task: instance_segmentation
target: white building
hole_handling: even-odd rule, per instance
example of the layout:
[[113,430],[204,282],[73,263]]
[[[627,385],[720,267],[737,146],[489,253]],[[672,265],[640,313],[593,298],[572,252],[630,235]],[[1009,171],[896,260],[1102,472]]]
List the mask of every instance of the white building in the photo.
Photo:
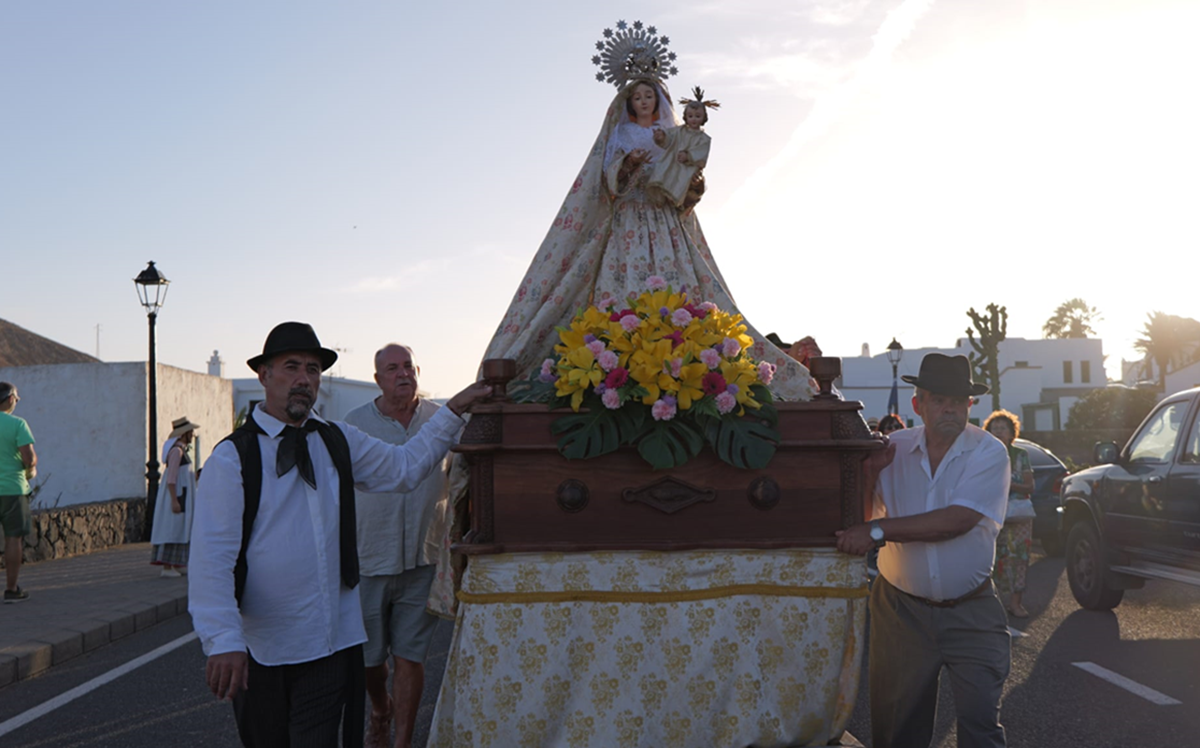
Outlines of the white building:
[[[146,362],[49,364],[0,368],[0,380],[16,383],[21,397],[15,413],[29,422],[39,460],[37,484],[44,484],[37,499],[38,506],[75,504],[145,496],[148,447],[148,371]],[[230,381],[161,364],[157,367],[157,456],[171,428],[172,420],[185,416],[202,427],[197,433],[196,464],[201,465],[215,444],[232,430],[232,389]]]
[[[1098,339],[1037,339],[1009,338],[999,345],[1000,382],[1000,407],[1019,415],[1025,429],[1039,431],[1060,430],[1065,423],[1071,407],[1080,397],[1093,389],[1106,386],[1102,341]],[[864,403],[863,417],[879,417],[885,414],[892,385],[892,368],[885,354],[842,358],[842,376],[837,385],[847,400],[860,400]],[[897,372],[898,376],[918,374],[921,361],[926,354],[935,352],[950,355],[968,355],[973,352],[969,340],[962,338],[950,349],[931,348],[905,349]],[[912,386],[899,381],[899,413],[907,421],[920,424],[911,406]],[[971,419],[980,423],[992,412],[992,399],[989,393],[981,397],[971,411]]]

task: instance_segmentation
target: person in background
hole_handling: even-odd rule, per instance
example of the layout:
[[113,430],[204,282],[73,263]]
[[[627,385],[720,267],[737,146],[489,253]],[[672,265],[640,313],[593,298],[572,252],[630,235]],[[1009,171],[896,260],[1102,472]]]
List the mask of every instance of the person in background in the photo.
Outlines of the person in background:
[[23,555],[24,537],[30,534],[31,526],[29,481],[36,476],[37,457],[33,446],[34,438],[25,420],[12,414],[20,399],[16,386],[8,382],[0,382],[0,521],[5,539],[6,586],[4,596],[4,603],[17,603],[28,599],[29,594],[18,586],[18,577]]
[[193,461],[188,452],[198,425],[183,417],[173,421],[165,457],[166,470],[156,501],[151,535],[152,553],[152,564],[162,566],[161,577],[178,577],[185,573],[188,561],[196,485]]
[[[448,495],[448,476],[444,467],[433,471],[413,491],[390,493],[356,492],[358,550],[361,576],[359,590],[367,636],[364,648],[365,684],[371,706],[365,748],[387,748],[393,717],[396,725],[395,748],[410,747],[424,682],[424,663],[438,618],[425,611],[436,568],[436,546],[441,537],[431,538],[429,532],[439,508],[444,512]],[[375,355],[375,381],[382,395],[346,414],[344,422],[390,444],[405,444],[418,433],[443,406],[419,395],[419,370],[410,347],[393,343],[383,347]],[[387,692],[389,654],[393,666],[391,699]]]
[[1016,415],[1005,410],[996,410],[986,420],[983,428],[1004,443],[1008,451],[1011,469],[1011,483],[1005,522],[997,537],[996,556],[993,575],[1001,596],[1005,599],[1008,612],[1016,618],[1025,618],[1030,614],[1022,604],[1030,553],[1034,512],[1029,496],[1034,487],[1034,476],[1027,450],[1013,445],[1020,432],[1020,421]]
[[902,419],[897,414],[888,414],[879,420],[877,430],[880,434],[886,435],[905,428],[906,427]]

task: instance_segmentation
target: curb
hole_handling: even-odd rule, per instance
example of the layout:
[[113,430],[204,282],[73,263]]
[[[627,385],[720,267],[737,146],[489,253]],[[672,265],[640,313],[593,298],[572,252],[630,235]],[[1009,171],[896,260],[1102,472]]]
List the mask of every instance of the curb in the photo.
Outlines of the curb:
[[47,630],[36,639],[0,650],[0,688],[42,674],[50,668],[141,630],[186,613],[188,599],[186,593],[159,602],[127,603],[124,608],[93,616],[63,628]]

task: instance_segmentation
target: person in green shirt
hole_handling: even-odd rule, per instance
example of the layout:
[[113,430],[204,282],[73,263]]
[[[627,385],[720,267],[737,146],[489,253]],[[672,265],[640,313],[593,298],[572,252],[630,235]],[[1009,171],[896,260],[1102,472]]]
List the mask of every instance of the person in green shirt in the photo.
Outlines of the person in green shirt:
[[0,521],[5,539],[6,588],[4,594],[4,603],[14,603],[28,599],[28,593],[18,586],[18,577],[22,556],[24,538],[31,530],[29,481],[36,476],[37,457],[33,447],[34,439],[26,421],[12,414],[20,398],[16,386],[7,382],[0,382]]

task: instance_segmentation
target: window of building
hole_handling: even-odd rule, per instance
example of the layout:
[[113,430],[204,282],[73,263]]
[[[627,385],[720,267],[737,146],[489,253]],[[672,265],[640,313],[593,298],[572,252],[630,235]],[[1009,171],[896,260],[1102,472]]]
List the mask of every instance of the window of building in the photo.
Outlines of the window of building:
[[1090,383],[1090,361],[1085,360],[1080,362],[1080,379],[1081,383]]
[[1063,381],[1068,384],[1073,383],[1073,361],[1063,361]]

